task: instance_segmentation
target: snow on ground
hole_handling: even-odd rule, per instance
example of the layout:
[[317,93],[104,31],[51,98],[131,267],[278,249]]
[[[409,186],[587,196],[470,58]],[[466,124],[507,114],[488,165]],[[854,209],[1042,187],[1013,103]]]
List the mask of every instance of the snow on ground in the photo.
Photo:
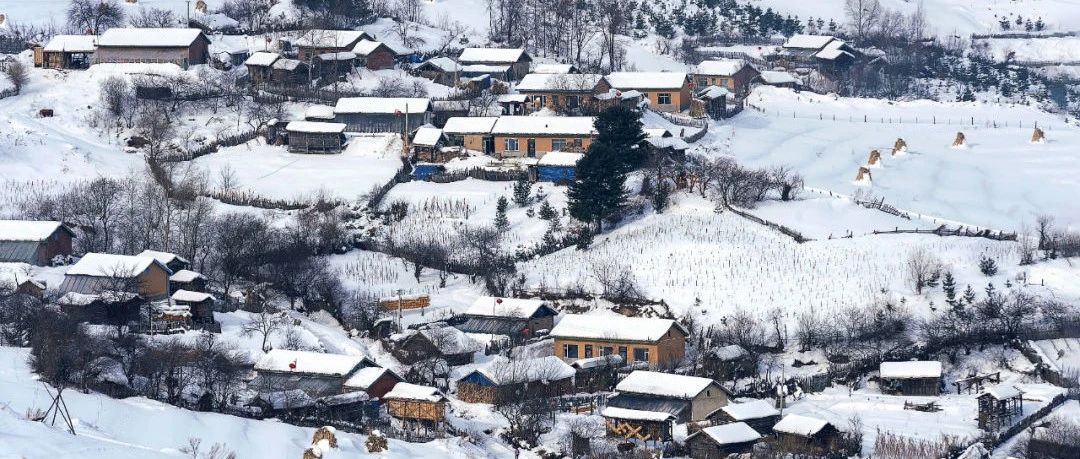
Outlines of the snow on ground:
[[[193,412],[139,397],[118,400],[94,393],[84,394],[74,390],[65,392],[64,401],[75,419],[76,437],[59,428],[25,420],[25,413],[38,409],[44,410],[50,402],[45,388],[27,366],[28,349],[0,347],[0,411],[0,428],[4,433],[0,446],[0,456],[35,458],[73,457],[95,458],[179,457],[181,447],[187,446],[189,437],[202,439],[204,449],[215,443],[221,443],[240,458],[259,457],[300,457],[310,442],[314,430],[278,422],[252,420],[221,414]],[[496,453],[469,444],[458,437],[421,444],[389,440],[389,449],[380,456],[390,458],[453,458],[498,457]],[[338,431],[338,447],[323,458],[366,456],[365,436]]]
[[[35,0],[24,2],[4,2],[3,11],[16,24],[53,25],[63,27],[66,23],[66,12],[71,0]],[[184,18],[188,12],[188,6],[192,8],[190,12],[194,15],[194,3],[186,0],[138,0],[138,3],[123,2],[125,14],[129,16],[138,15],[141,8],[156,8],[172,11],[177,17]],[[219,8],[226,0],[205,0],[211,10]]]
[[1002,39],[990,39],[977,41],[975,45],[984,46],[992,59],[1001,63],[1011,56],[1012,60],[1022,62],[1065,63],[1069,62],[1074,63],[1080,62],[1080,37],[1044,37],[1046,38]]
[[[1052,115],[1026,107],[970,103],[904,102],[841,98],[760,86],[749,98],[753,105],[767,108],[765,113],[748,109],[725,125],[713,128],[700,143],[720,153],[728,151],[744,164],[756,167],[789,165],[804,175],[807,187],[820,188],[843,194],[867,193],[901,209],[981,227],[1014,230],[1041,214],[1053,214],[1061,225],[1080,225],[1080,202],[1072,198],[1080,192],[1080,182],[1074,180],[1078,166],[1074,156],[1075,145],[1080,144],[1080,131]],[[874,148],[882,152],[883,166],[872,169],[873,185],[854,184],[855,174]],[[1029,143],[1035,121],[1048,132],[1046,144]],[[907,140],[908,153],[892,157],[889,152],[897,137]],[[968,149],[955,149],[950,146],[958,130],[966,133]],[[987,119],[1009,124],[1009,128],[987,128]],[[863,122],[864,115],[871,120],[885,118],[886,123]],[[967,120],[968,126],[957,126],[961,119]],[[976,126],[969,125],[973,115]]]
[[1032,345],[1043,355],[1046,362],[1054,369],[1063,373],[1080,376],[1080,338],[1063,338],[1059,339],[1033,341]]
[[932,229],[939,226],[929,221],[919,220],[910,220],[860,206],[848,199],[823,197],[815,194],[806,194],[805,199],[793,205],[780,201],[767,201],[750,211],[754,215],[795,229],[808,238],[817,240],[843,237],[848,235],[855,236],[872,235],[874,231],[887,231],[899,228],[908,229]]
[[330,196],[346,200],[356,199],[372,190],[389,182],[400,168],[401,140],[393,135],[352,135],[345,150],[338,154],[297,154],[288,152],[287,147],[267,145],[264,139],[260,138],[239,146],[224,148],[218,152],[197,158],[193,163],[198,167],[206,169],[212,177],[218,177],[223,169],[231,169],[235,175],[236,190],[252,192],[261,197],[281,200],[310,198],[321,191],[327,192]]

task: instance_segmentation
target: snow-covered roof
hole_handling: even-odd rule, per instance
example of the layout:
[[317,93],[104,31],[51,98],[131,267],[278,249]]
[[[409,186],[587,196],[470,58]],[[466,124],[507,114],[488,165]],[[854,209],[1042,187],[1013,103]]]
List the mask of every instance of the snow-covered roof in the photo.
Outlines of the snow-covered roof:
[[846,44],[840,40],[834,40],[827,45],[824,49],[815,54],[815,57],[826,60],[833,60],[845,54],[851,57],[855,56],[844,49]]
[[312,105],[305,110],[304,118],[313,119],[333,120],[335,116],[333,107],[325,105]]
[[620,89],[670,89],[681,88],[686,81],[687,75],[685,72],[613,72],[605,77],[612,87]]
[[[380,46],[385,47],[385,45],[381,42],[364,39],[360,41],[352,48],[352,52],[359,56],[367,56],[378,49]],[[390,49],[387,47],[388,51]],[[389,51],[393,52],[392,50]]]
[[171,297],[174,301],[198,303],[209,300],[216,300],[213,296],[207,293],[202,292],[198,292],[180,289],[173,293]]
[[276,61],[271,68],[289,71],[295,70],[302,62],[298,60],[294,59],[281,58]]
[[721,408],[722,411],[736,421],[742,421],[762,418],[779,415],[780,413],[769,401],[761,400],[753,400],[747,402],[730,404]]
[[222,13],[210,13],[208,14],[199,14],[193,19],[211,30],[218,30],[238,27],[240,22]]
[[717,357],[721,361],[726,361],[735,360],[748,355],[747,350],[741,346],[736,344],[724,346],[712,350],[712,354]]
[[705,75],[732,76],[747,65],[744,61],[736,59],[720,59],[716,60],[707,60],[700,63],[696,69],[696,74]]
[[778,84],[799,83],[799,80],[793,75],[785,71],[762,71],[760,74],[760,78],[767,84],[771,84],[773,85]]
[[733,423],[708,427],[693,435],[703,434],[708,436],[716,443],[720,445],[735,444],[757,441],[763,436],[746,424],[742,422]]
[[552,135],[595,135],[594,118],[585,116],[572,117],[567,116],[500,116],[491,129],[491,134],[529,134]]
[[187,283],[192,282],[197,279],[206,279],[206,277],[200,273],[193,271],[184,269],[176,272],[171,276],[170,276],[169,280],[173,282],[183,283]]
[[20,241],[35,242],[44,241],[58,229],[62,226],[62,222],[54,221],[5,220],[0,220],[0,241]]
[[121,302],[130,300],[138,296],[137,294],[128,292],[104,291],[97,294],[87,294],[75,292],[67,292],[57,300],[57,303],[62,305],[81,306],[88,305],[96,301],[101,300],[107,302]]
[[811,436],[816,434],[826,427],[829,423],[824,420],[796,414],[789,414],[773,426],[773,431],[792,434],[803,436]]
[[153,264],[158,264],[169,273],[169,269],[152,257],[144,256],[136,256],[96,253],[88,253],[67,271],[66,275],[78,275],[96,277],[127,278],[134,278],[143,272]]
[[99,37],[98,47],[161,47],[165,48],[190,46],[202,33],[201,29],[187,28],[110,28]]
[[356,59],[357,55],[352,52],[331,52],[329,53],[322,53],[317,56],[320,60],[325,61],[347,61]]
[[445,57],[436,57],[424,62],[422,65],[431,65],[445,72],[457,72],[461,70],[461,66],[451,58]]
[[373,38],[365,32],[349,30],[336,30],[314,29],[306,32],[294,42],[297,46],[306,47],[335,48],[345,47],[351,45],[359,40],[366,38]]
[[532,70],[532,73],[537,74],[568,74],[572,72],[575,67],[571,64],[536,64]]
[[650,137],[645,139],[645,141],[657,148],[671,148],[677,150],[685,150],[689,148],[689,144],[685,142],[682,138],[676,137],[670,137],[662,138]]
[[463,65],[460,70],[462,73],[483,74],[489,74],[493,73],[497,74],[507,72],[511,69],[509,65],[500,65],[478,64],[471,64],[469,65]]
[[390,370],[382,367],[368,367],[358,370],[344,382],[343,387],[364,390],[368,390],[375,382]]
[[528,100],[528,96],[523,94],[503,94],[498,97],[497,101],[500,103],[523,103]]
[[522,58],[525,53],[524,49],[518,48],[465,48],[459,57],[458,61],[464,64],[473,63],[499,63],[512,64],[517,62]]
[[500,298],[484,296],[476,299],[464,314],[474,316],[497,317],[526,318],[531,317],[541,308],[548,304],[544,300],[529,299]]
[[675,419],[675,416],[668,412],[648,411],[623,408],[608,406],[601,411],[601,416],[608,418],[645,421],[663,422]]
[[394,386],[392,390],[384,395],[383,399],[419,400],[424,401],[437,402],[445,398],[437,388],[429,386],[425,386],[404,382],[399,382]]
[[642,129],[648,138],[658,138],[673,137],[671,131],[665,128],[647,127]]
[[411,144],[425,146],[434,146],[438,144],[442,136],[442,129],[426,126],[417,129]]
[[575,166],[585,155],[581,153],[575,153],[554,151],[545,154],[540,158],[537,164],[540,166],[565,166],[563,167]]
[[942,374],[942,364],[938,361],[902,361],[900,362],[882,362],[880,365],[880,377],[886,379],[904,379],[927,378],[940,378]]
[[490,133],[495,123],[499,118],[497,117],[452,117],[447,119],[443,129],[443,134],[471,134]]
[[821,49],[835,39],[833,36],[801,34],[797,34],[790,37],[783,45],[784,48],[801,49]]
[[421,114],[429,110],[430,100],[426,98],[403,98],[381,97],[354,97],[350,98],[339,98],[334,110],[338,114],[345,113],[390,114],[399,113]]
[[[281,349],[273,349],[260,357],[253,368],[258,371],[289,372],[341,376],[347,375],[364,362],[365,356],[355,355],[334,354],[303,351],[297,351]],[[295,368],[290,368],[290,364],[295,364]]]
[[267,52],[254,52],[244,63],[246,66],[263,66],[267,67],[273,65],[280,57],[279,53]]
[[342,133],[346,129],[347,125],[343,123],[315,122],[314,121],[291,121],[286,126],[286,130],[291,132],[314,133]]
[[484,349],[484,344],[472,338],[462,331],[454,327],[448,326],[443,326],[439,327],[431,327],[418,331],[423,335],[445,355],[463,354],[480,351]]
[[571,365],[572,366],[579,369],[588,369],[602,367],[618,366],[622,364],[623,360],[621,356],[616,354],[611,354],[609,355],[605,355],[575,360]]
[[711,85],[703,89],[698,92],[698,97],[710,99],[716,99],[730,95],[731,93],[728,89],[723,87],[714,85]]
[[644,341],[653,342],[658,341],[673,327],[677,327],[685,334],[686,330],[674,320],[668,319],[613,316],[578,315],[571,314],[565,316],[550,332],[551,336],[595,339],[602,340]]
[[144,250],[136,256],[142,256],[151,257],[163,264],[168,264],[174,261],[179,261],[182,263],[189,263],[188,260],[175,254],[167,252],[151,250]]
[[615,391],[642,394],[646,394],[667,397],[687,399],[695,397],[711,385],[715,384],[714,380],[707,378],[641,370],[637,370],[631,373],[616,385]]
[[42,49],[47,52],[62,52],[91,53],[95,51],[96,47],[97,36],[93,35],[55,35]]
[[1019,389],[1012,385],[1000,384],[989,388],[984,391],[982,395],[989,395],[998,400],[1004,400],[1016,397],[1022,395],[1022,393]]
[[602,81],[604,80],[604,76],[599,74],[554,74],[533,73],[525,75],[515,88],[519,91],[567,91],[590,92]]
[[576,374],[576,370],[555,355],[528,359],[509,359],[502,357],[496,357],[486,366],[475,370],[497,385],[503,385],[530,382],[540,382],[544,383],[561,380],[572,377]]

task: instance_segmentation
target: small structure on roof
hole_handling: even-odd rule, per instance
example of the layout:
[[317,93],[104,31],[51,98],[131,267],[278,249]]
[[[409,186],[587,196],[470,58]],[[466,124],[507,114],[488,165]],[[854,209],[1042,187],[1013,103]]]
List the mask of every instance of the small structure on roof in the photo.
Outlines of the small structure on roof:
[[428,359],[440,359],[446,361],[447,365],[454,366],[472,363],[476,352],[484,351],[484,345],[472,338],[462,331],[448,325],[434,324],[420,330],[411,330],[401,334],[390,336],[393,344],[391,352],[400,361],[404,364],[409,365]]
[[830,423],[821,419],[795,414],[790,414],[783,417],[773,428],[773,433],[775,440],[775,444],[779,450],[792,453],[813,454],[822,454],[836,449],[839,445],[840,438],[839,431]]
[[200,273],[186,269],[182,269],[173,273],[169,278],[170,287],[170,291],[185,290],[196,292],[202,292],[206,290],[206,286],[207,278]]
[[705,420],[712,413],[729,403],[730,393],[712,379],[658,372],[638,370],[631,373],[616,385],[615,389],[618,394],[607,401],[609,406],[640,410],[666,412],[676,417],[679,422],[685,422]]
[[942,363],[937,361],[904,361],[902,362],[881,362],[880,369],[881,389],[883,393],[911,396],[936,396],[940,394],[942,386]]
[[280,349],[273,349],[259,358],[253,368],[258,374],[258,378],[250,384],[262,393],[270,393],[283,390],[300,389],[312,398],[341,394],[344,389],[344,383],[360,369],[376,365],[369,358],[359,355],[334,354]]
[[502,404],[510,401],[554,397],[572,392],[574,387],[573,379],[577,371],[572,367],[553,355],[539,358],[523,359],[509,359],[497,357],[485,367],[479,368],[467,374],[457,381],[458,398],[465,402],[476,403]]
[[168,277],[173,273],[167,266],[152,257],[119,255],[98,253],[87,253],[65,273],[65,279],[58,288],[61,294],[74,293],[93,295],[108,291],[136,294],[149,299],[163,299],[169,297],[169,286]]
[[620,355],[625,362],[653,367],[659,366],[674,365],[681,361],[685,353],[685,342],[689,333],[686,328],[674,320],[666,319],[612,316],[578,315],[571,314],[564,316],[549,334],[554,338],[554,354],[569,360],[612,354]]
[[373,399],[378,399],[382,397],[391,390],[399,383],[404,382],[404,379],[392,371],[386,368],[375,366],[361,368],[353,373],[343,384],[343,389],[346,393],[355,392],[363,392]]
[[336,122],[346,124],[346,130],[350,132],[381,132],[402,133],[411,132],[429,123],[431,119],[430,99],[424,98],[365,97],[339,98],[334,110]]
[[49,266],[55,259],[71,257],[72,252],[72,240],[75,236],[74,231],[61,222],[50,221],[0,220],[0,262],[17,262],[40,266]]
[[401,382],[395,385],[393,389],[383,396],[383,401],[387,407],[388,415],[405,421],[417,423],[429,427],[435,427],[444,420],[447,399],[440,390],[434,387],[417,385],[405,382]]
[[537,161],[536,171],[536,180],[541,181],[564,185],[573,182],[576,176],[576,165],[586,156],[582,153],[576,153],[568,152],[555,151],[547,153]]
[[343,149],[346,139],[345,135],[346,125],[342,123],[337,123],[306,121],[291,121],[286,127],[288,146],[288,151],[294,153],[340,153]]
[[542,300],[493,297],[479,297],[463,314],[467,321],[455,327],[467,333],[477,333],[509,336],[512,342],[518,342],[536,336],[538,332],[551,330],[554,324],[554,317],[559,313],[552,308],[548,302]]
[[[458,58],[458,63],[467,68],[462,68],[462,74],[469,73],[469,66],[474,71],[492,74],[504,74],[504,79],[517,80],[528,74],[532,59],[524,49],[518,48],[465,48]],[[492,72],[484,72],[479,66],[486,66]]]
[[1013,385],[1000,384],[989,388],[976,397],[978,405],[978,420],[979,428],[988,431],[996,431],[1011,425],[1013,418],[1023,415],[1023,393]]
[[733,423],[707,427],[687,437],[686,443],[690,451],[690,457],[694,459],[718,459],[725,458],[732,454],[750,453],[754,444],[763,436],[753,428],[742,422]]
[[193,65],[207,64],[210,41],[200,29],[190,28],[110,28],[100,35],[97,42],[97,49],[94,55],[94,63],[172,63],[184,68]]
[[752,400],[746,402],[729,404],[709,414],[707,418],[715,423],[722,424],[737,422],[745,423],[759,432],[764,433],[772,432],[773,427],[780,419],[781,412],[775,408],[771,402],[764,400]]
[[86,69],[91,65],[96,47],[97,36],[91,35],[55,35],[42,47],[34,47],[34,63],[36,67],[55,69]]
[[187,307],[190,312],[192,321],[198,323],[214,323],[213,311],[216,298],[208,293],[183,290],[177,290],[172,294],[171,298],[174,304]]

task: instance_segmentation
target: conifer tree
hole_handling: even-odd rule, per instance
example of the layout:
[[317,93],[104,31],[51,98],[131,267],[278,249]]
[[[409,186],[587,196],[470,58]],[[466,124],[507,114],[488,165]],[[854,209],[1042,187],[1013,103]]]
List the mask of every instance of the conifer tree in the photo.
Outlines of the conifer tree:
[[955,308],[957,306],[956,295],[956,288],[955,281],[951,273],[947,271],[944,275],[942,286],[945,296],[945,300],[948,305]]
[[523,176],[514,183],[513,190],[513,201],[519,206],[523,207],[528,204],[530,193],[530,185],[527,179]]
[[495,225],[497,229],[504,232],[508,230],[510,226],[507,215],[507,211],[509,203],[505,196],[501,196],[497,202],[495,221]]
[[627,199],[625,184],[627,169],[613,147],[605,143],[597,141],[591,144],[584,158],[577,164],[576,179],[570,186],[568,192],[568,210],[574,218],[595,226],[595,231],[603,231],[603,219],[617,215],[625,206]]

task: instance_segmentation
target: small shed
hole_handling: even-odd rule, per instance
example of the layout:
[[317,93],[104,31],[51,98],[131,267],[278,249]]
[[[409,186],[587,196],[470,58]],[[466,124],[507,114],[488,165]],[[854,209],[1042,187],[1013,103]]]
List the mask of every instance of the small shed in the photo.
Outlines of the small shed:
[[18,262],[41,266],[47,266],[57,257],[66,258],[72,254],[72,241],[75,236],[74,231],[66,225],[58,221],[42,221],[0,220],[0,262]]
[[752,400],[746,402],[729,404],[711,413],[706,417],[711,421],[718,424],[724,424],[738,422],[745,423],[759,432],[766,433],[772,432],[774,426],[780,419],[780,413],[771,402],[763,400]]
[[186,290],[194,292],[201,292],[205,291],[206,287],[207,278],[200,273],[185,269],[174,272],[169,278],[170,289],[174,291],[182,290]]
[[432,80],[433,82],[447,86],[454,86],[457,82],[460,76],[461,66],[456,63],[453,59],[446,57],[437,57],[428,60],[416,67],[414,71],[423,77]]
[[585,155],[581,153],[562,152],[556,151],[545,154],[537,163],[537,172],[536,177],[537,181],[552,182],[556,184],[567,184],[573,182],[575,178],[576,165]]
[[394,68],[396,55],[394,51],[386,45],[381,42],[363,39],[352,48],[352,52],[356,55],[357,64],[371,70],[379,70],[390,69]]
[[503,335],[510,337],[512,341],[516,342],[536,336],[540,331],[549,331],[554,325],[554,317],[559,314],[547,301],[535,299],[523,299],[492,297],[478,297],[463,315],[467,320],[456,327],[468,333]]
[[901,362],[881,362],[880,369],[881,389],[883,393],[911,396],[936,396],[940,394],[942,385],[942,363],[937,361],[903,361]]
[[484,349],[484,345],[456,328],[445,325],[435,325],[419,330],[412,330],[408,332],[391,336],[392,346],[392,352],[396,358],[404,364],[410,365],[423,360],[435,358],[445,360],[450,366],[465,365],[473,362],[474,354]]
[[431,126],[425,126],[416,130],[410,145],[414,157],[419,161],[438,162],[442,158],[437,158],[437,154],[442,143],[442,130]]
[[762,71],[758,77],[758,80],[762,83],[766,85],[787,88],[799,88],[801,84],[800,80],[793,75],[785,71]]
[[199,323],[214,323],[213,311],[216,300],[213,296],[207,293],[184,290],[177,290],[172,294],[171,298],[174,304],[188,307],[190,311],[192,320]]
[[840,439],[839,431],[830,423],[821,419],[795,414],[789,414],[779,421],[773,428],[773,433],[776,445],[780,450],[794,453],[821,454],[835,449]]
[[1011,424],[1013,418],[1023,414],[1023,393],[1013,385],[1000,384],[989,388],[976,397],[978,405],[978,423],[980,429],[994,431],[1004,428]]
[[273,79],[273,66],[280,58],[279,53],[267,52],[255,52],[243,62],[248,71],[249,78],[254,85],[271,82]]
[[575,377],[575,388],[587,392],[611,391],[618,379],[618,371],[623,365],[623,359],[618,355],[605,355],[596,357],[579,359],[570,364],[577,373]]
[[298,85],[307,82],[310,76],[308,64],[296,59],[280,58],[275,61],[271,68],[271,81],[281,84],[290,85]]
[[694,459],[719,459],[726,458],[731,454],[740,454],[750,452],[754,444],[762,438],[761,434],[746,424],[740,422],[707,427],[687,437],[686,443],[690,451],[690,457]]
[[351,392],[364,392],[373,399],[377,399],[382,397],[391,390],[399,383],[404,382],[404,379],[391,370],[381,367],[374,366],[372,367],[366,367],[358,370],[344,382],[343,389],[346,393]]
[[392,390],[384,395],[383,399],[389,415],[402,420],[433,424],[441,423],[444,419],[447,399],[437,388],[402,382],[395,385]]
[[43,299],[46,288],[46,285],[42,282],[32,278],[28,278],[23,280],[16,285],[14,292],[18,294],[23,294],[31,296],[40,300]]
[[334,123],[307,121],[292,121],[286,127],[288,142],[288,151],[294,153],[340,153],[344,146],[346,125],[342,123]]
[[465,402],[476,403],[503,404],[510,401],[554,397],[572,392],[574,387],[575,370],[556,356],[527,359],[516,359],[496,358],[488,365],[468,373],[457,381],[458,398]]
[[136,255],[139,256],[151,257],[153,258],[167,267],[174,272],[181,270],[189,269],[191,265],[190,261],[176,254],[161,251],[151,250],[145,250]]
[[606,429],[608,436],[636,441],[671,442],[673,426],[676,420],[674,416],[667,412],[630,409],[608,406],[601,411],[601,415],[605,420]]
[[727,103],[728,99],[732,94],[728,89],[723,87],[712,85],[698,91],[696,95],[701,102],[705,113],[712,119],[722,119],[727,117]]
[[97,36],[91,35],[55,35],[41,50],[41,62],[35,62],[35,66],[53,69],[86,69],[91,65],[96,47]]

